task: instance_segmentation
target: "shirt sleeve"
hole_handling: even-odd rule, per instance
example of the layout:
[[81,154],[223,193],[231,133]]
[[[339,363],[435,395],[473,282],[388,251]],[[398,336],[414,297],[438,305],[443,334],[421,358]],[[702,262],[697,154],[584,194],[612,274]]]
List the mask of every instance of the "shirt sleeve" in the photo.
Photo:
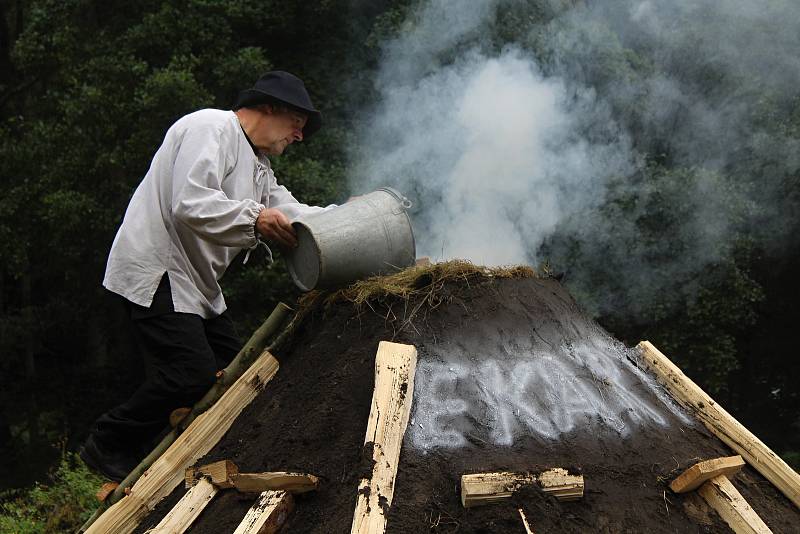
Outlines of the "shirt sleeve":
[[222,246],[252,248],[258,243],[255,231],[255,222],[264,205],[251,199],[235,200],[228,198],[222,189],[222,183],[226,170],[225,131],[212,124],[201,124],[188,129],[184,134],[177,152],[173,168],[173,183],[172,208],[174,219],[189,227],[204,239]]
[[328,210],[338,206],[334,204],[323,207],[307,205],[298,201],[285,186],[278,184],[275,176],[271,169],[268,171],[269,181],[268,193],[265,199],[263,199],[264,203],[271,208],[278,208],[292,222],[304,216]]

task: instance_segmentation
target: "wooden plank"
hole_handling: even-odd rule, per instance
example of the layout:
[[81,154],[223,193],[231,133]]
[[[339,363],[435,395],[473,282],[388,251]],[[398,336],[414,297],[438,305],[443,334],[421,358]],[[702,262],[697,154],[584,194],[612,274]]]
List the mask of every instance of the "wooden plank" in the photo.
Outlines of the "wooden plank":
[[294,507],[293,497],[289,492],[268,490],[262,493],[256,502],[249,510],[233,534],[276,534],[286,522]]
[[576,500],[583,496],[584,480],[582,475],[570,475],[567,470],[560,468],[555,468],[543,472],[537,475],[517,472],[502,472],[467,474],[461,476],[461,500],[464,507],[480,506],[500,502],[509,498],[521,487],[536,484],[546,493],[562,501]]
[[683,493],[693,490],[697,488],[706,481],[720,475],[730,476],[738,472],[745,464],[741,456],[737,455],[735,456],[719,458],[704,461],[697,463],[683,472],[671,482],[670,489],[676,493]]
[[228,430],[243,408],[249,404],[278,371],[278,361],[265,350],[260,357],[247,369],[213,406],[196,418],[189,426],[137,481],[128,494],[103,513],[85,532],[92,534],[102,534],[110,532],[117,534],[127,534],[133,531],[142,519],[167,495],[184,480],[185,469],[207,453]]
[[233,479],[238,473],[238,468],[231,460],[223,460],[197,467],[190,467],[185,470],[185,488],[191,488],[201,477],[206,476],[210,478],[212,483],[217,487],[225,489],[234,487]]
[[188,490],[180,500],[156,527],[148,531],[151,534],[180,534],[189,528],[205,507],[213,498],[216,494],[218,490],[208,479],[202,478],[193,487]]
[[725,475],[720,475],[705,482],[697,491],[709,505],[717,511],[722,518],[736,534],[768,534],[772,532],[745,500]]
[[375,362],[375,384],[365,439],[365,446],[372,445],[373,467],[371,477],[360,480],[356,507],[350,534],[382,534],[386,527],[386,513],[392,502],[396,472],[402,443],[407,426],[413,395],[417,353],[415,346],[380,341]]
[[800,476],[777,455],[720,406],[664,355],[648,341],[642,341],[636,346],[641,350],[643,366],[649,369],[679,403],[694,413],[707,428],[740,455],[754,468],[772,483],[798,507],[800,507]]
[[263,473],[240,473],[235,476],[232,481],[234,487],[240,492],[253,493],[261,493],[270,490],[280,490],[287,491],[294,494],[303,493],[318,489],[319,483],[319,478],[313,475],[300,473],[282,472],[265,472]]

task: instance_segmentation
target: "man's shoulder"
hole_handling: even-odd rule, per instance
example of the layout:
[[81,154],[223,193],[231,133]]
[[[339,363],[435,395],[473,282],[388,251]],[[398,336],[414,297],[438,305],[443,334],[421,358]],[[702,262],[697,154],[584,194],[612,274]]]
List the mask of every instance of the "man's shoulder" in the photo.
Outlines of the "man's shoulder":
[[236,115],[232,111],[207,108],[190,113],[182,117],[176,122],[174,126],[181,128],[207,127],[224,128],[232,125]]

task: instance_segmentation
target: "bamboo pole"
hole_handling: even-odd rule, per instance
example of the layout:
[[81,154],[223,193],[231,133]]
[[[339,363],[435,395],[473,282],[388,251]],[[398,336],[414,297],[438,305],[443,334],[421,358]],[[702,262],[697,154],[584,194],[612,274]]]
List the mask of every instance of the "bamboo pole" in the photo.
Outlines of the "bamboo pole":
[[[161,441],[133,470],[119,485],[116,489],[84,524],[78,531],[79,534],[85,532],[91,525],[107,508],[121,499],[126,493],[126,489],[132,487],[141,476],[169,447],[176,439],[194,420],[197,416],[204,412],[219,399],[222,395],[241,375],[261,352],[267,342],[285,322],[288,315],[292,310],[289,306],[280,302],[260,327],[256,330],[231,363],[221,372],[218,380],[201,400],[197,402],[191,412],[174,428]],[[287,331],[294,330],[298,317],[296,317],[273,342],[267,350],[271,350],[279,340],[282,344],[287,337]]]

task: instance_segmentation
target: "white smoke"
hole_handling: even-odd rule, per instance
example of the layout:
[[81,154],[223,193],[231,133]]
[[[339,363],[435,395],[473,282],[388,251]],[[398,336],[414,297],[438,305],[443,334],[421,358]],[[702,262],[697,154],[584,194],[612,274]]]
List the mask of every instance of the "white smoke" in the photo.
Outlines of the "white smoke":
[[407,84],[384,85],[384,103],[367,134],[366,157],[360,164],[361,188],[370,188],[389,181],[407,194],[411,193],[421,209],[416,212],[418,253],[436,258],[466,258],[482,264],[527,263],[562,218],[600,200],[605,180],[612,175],[629,173],[632,167],[628,139],[616,131],[604,143],[590,142],[580,135],[581,116],[609,113],[590,90],[569,91],[558,78],[544,79],[535,63],[517,49],[507,49],[494,58],[473,49],[454,63]]
[[[429,0],[411,12],[395,39],[384,44],[384,56],[375,83],[380,99],[367,122],[353,158],[353,191],[364,191],[391,184],[412,199],[418,253],[435,259],[466,258],[481,264],[531,263],[568,257],[572,239],[583,250],[583,264],[555,266],[571,270],[573,283],[590,291],[600,269],[607,269],[626,281],[624,287],[603,287],[598,293],[618,295],[619,302],[598,304],[599,308],[652,300],[651,296],[681,282],[688,292],[700,268],[726,255],[739,227],[749,224],[763,241],[786,239],[797,219],[779,181],[800,169],[800,145],[795,132],[761,128],[758,113],[768,113],[768,104],[751,96],[767,88],[779,96],[800,86],[800,4],[778,0],[765,6],[754,0],[677,0],[673,2],[618,0],[595,4],[539,1],[534,5],[513,0],[481,2]],[[681,208],[664,239],[643,239],[638,222],[650,216],[651,203],[665,199]],[[658,157],[668,152],[672,168],[685,169],[685,177],[649,177],[645,157]],[[612,192],[615,198],[635,197],[623,214],[607,201]],[[643,59],[631,60],[625,49],[640,51]],[[753,179],[767,165],[770,174]],[[632,68],[628,61],[651,61]],[[519,12],[501,19],[505,9]]]

